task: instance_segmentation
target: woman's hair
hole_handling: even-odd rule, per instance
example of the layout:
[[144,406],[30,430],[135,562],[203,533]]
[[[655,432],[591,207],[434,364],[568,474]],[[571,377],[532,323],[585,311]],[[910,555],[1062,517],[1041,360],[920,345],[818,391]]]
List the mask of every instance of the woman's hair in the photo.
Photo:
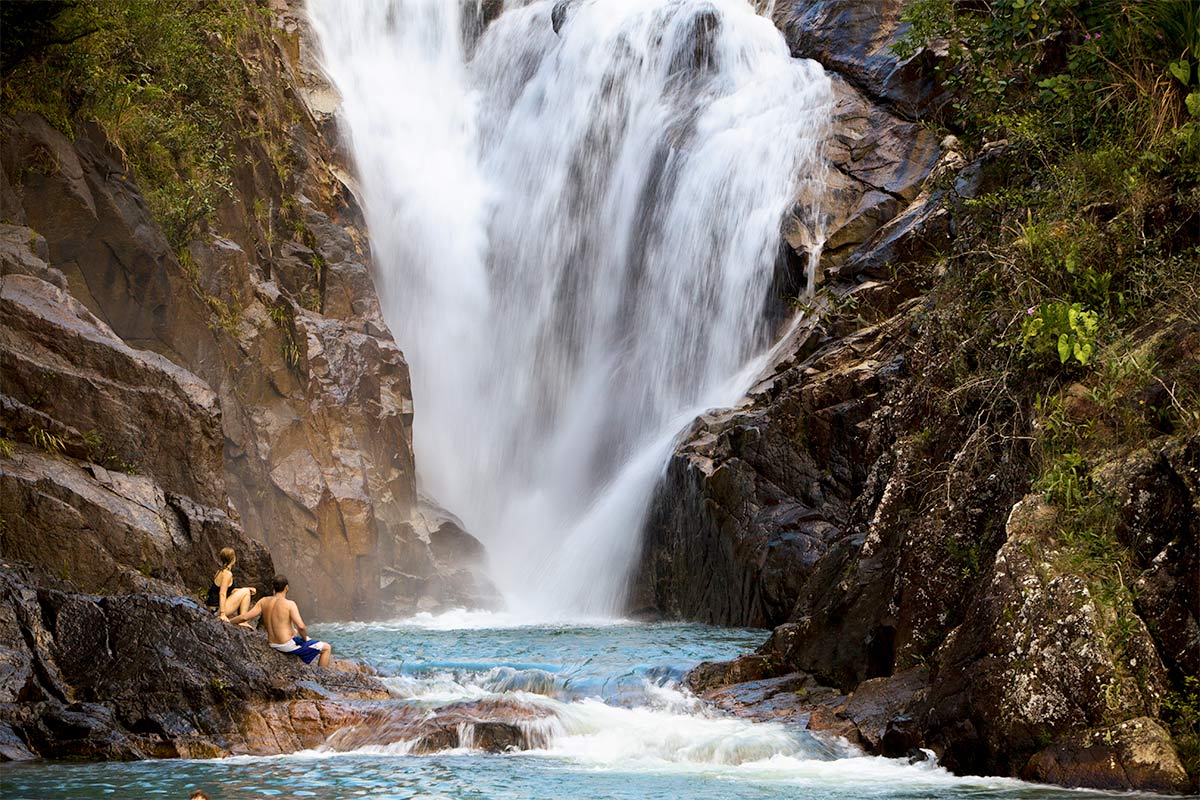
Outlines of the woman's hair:
[[236,556],[234,549],[230,547],[225,547],[219,552],[219,557],[223,568],[228,568],[232,566]]

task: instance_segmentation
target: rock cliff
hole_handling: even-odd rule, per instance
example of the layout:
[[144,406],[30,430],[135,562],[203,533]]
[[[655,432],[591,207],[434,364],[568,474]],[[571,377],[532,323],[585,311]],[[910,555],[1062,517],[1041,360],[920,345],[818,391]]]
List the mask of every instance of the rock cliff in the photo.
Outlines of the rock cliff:
[[[69,375],[60,362],[22,360],[19,373],[6,364],[5,438],[25,440],[35,414],[51,417],[78,437],[104,434],[103,445],[71,451],[78,461],[94,461],[103,450],[109,476],[137,471],[161,478],[161,488],[218,509],[271,549],[279,569],[292,576],[298,600],[317,618],[360,618],[392,614],[460,599],[448,580],[444,594],[424,594],[402,575],[450,575],[458,567],[437,562],[430,533],[419,525],[411,433],[413,411],[407,364],[382,320],[370,273],[370,255],[360,214],[345,181],[346,163],[329,142],[328,87],[321,87],[309,40],[295,33],[295,11],[276,3],[268,27],[255,8],[242,10],[253,21],[247,33],[221,45],[243,73],[226,77],[253,98],[223,130],[228,183],[209,215],[183,234],[162,226],[161,209],[148,202],[133,166],[102,125],[77,120],[69,137],[35,113],[0,118],[5,147],[0,162],[0,219],[30,230],[41,256],[62,279],[57,286],[120,343],[159,354],[156,363],[189,369],[208,427],[178,427],[194,417],[171,416],[172,408],[89,390],[87,412],[74,396],[84,378]],[[23,521],[32,531],[55,523],[27,515]],[[28,259],[15,240],[8,245],[15,260]],[[36,311],[27,309],[22,323],[36,328]],[[48,290],[14,286],[13,292],[45,294]],[[196,472],[199,476],[166,476],[172,469]],[[16,359],[23,345],[14,341],[8,357]],[[121,417],[102,432],[102,417]],[[91,365],[99,375],[112,365]]]
[[[803,0],[777,5],[776,21],[796,54],[816,58],[841,76],[842,101],[835,125],[822,293],[803,303],[804,317],[760,382],[737,408],[708,412],[682,437],[654,499],[629,607],[644,614],[776,629],[757,655],[692,673],[693,687],[722,706],[760,718],[797,718],[891,756],[928,746],[955,772],[1010,775],[1075,786],[1179,792],[1192,785],[1164,719],[1181,720],[1200,647],[1197,571],[1200,499],[1196,408],[1200,320],[1168,306],[1111,348],[1113,367],[1060,379],[1023,366],[1013,345],[987,344],[1011,336],[1013,321],[968,316],[972,272],[961,279],[948,268],[945,253],[970,253],[971,269],[987,270],[989,232],[971,228],[980,197],[1003,190],[1011,164],[1004,141],[966,147],[950,136],[938,143],[917,119],[938,115],[945,98],[932,69],[943,55],[928,47],[905,61],[890,49],[908,27],[898,18],[902,4]],[[1072,425],[1082,425],[1086,461],[1064,445]],[[813,233],[792,229],[788,243],[802,251]],[[804,260],[788,253],[794,273]]]

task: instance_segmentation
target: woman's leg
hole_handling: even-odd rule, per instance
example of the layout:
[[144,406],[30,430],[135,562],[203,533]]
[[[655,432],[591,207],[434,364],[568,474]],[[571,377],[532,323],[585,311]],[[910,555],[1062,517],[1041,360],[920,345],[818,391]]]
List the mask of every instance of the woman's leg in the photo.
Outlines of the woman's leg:
[[223,611],[226,615],[231,617],[246,613],[248,611],[250,603],[250,592],[248,588],[242,587],[227,593],[225,605]]

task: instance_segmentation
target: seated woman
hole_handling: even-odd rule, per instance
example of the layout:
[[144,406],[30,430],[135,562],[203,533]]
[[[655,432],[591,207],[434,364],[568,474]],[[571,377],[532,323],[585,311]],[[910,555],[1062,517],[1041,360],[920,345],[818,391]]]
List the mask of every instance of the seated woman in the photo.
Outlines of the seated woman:
[[[219,615],[222,620],[228,620],[230,614],[244,614],[249,608],[252,596],[257,591],[250,587],[233,588],[232,566],[236,563],[236,553],[231,547],[225,547],[219,553],[221,567],[215,575],[211,584],[205,601],[208,608]],[[243,622],[244,627],[253,628],[250,624]]]

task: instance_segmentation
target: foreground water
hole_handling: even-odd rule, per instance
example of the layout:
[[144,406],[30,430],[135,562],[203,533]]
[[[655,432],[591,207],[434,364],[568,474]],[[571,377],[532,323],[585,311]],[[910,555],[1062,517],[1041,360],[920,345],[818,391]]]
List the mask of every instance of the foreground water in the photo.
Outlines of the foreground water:
[[556,800],[644,800],[650,798],[804,798],[812,800],[863,798],[1086,798],[1112,795],[1059,790],[996,778],[958,778],[933,765],[864,757],[839,742],[821,740],[802,730],[771,724],[755,724],[718,715],[676,689],[681,674],[700,660],[732,657],[762,642],[765,632],[673,624],[525,624],[494,614],[461,614],[382,624],[343,624],[314,627],[314,632],[337,643],[341,654],[374,664],[384,675],[397,701],[433,709],[457,701],[500,697],[552,710],[545,748],[533,752],[490,755],[464,750],[424,756],[408,755],[405,741],[340,754],[319,749],[282,757],[100,764],[32,764],[4,766],[1,796],[11,799],[186,797],[194,788],[204,788],[212,798],[544,798]]

